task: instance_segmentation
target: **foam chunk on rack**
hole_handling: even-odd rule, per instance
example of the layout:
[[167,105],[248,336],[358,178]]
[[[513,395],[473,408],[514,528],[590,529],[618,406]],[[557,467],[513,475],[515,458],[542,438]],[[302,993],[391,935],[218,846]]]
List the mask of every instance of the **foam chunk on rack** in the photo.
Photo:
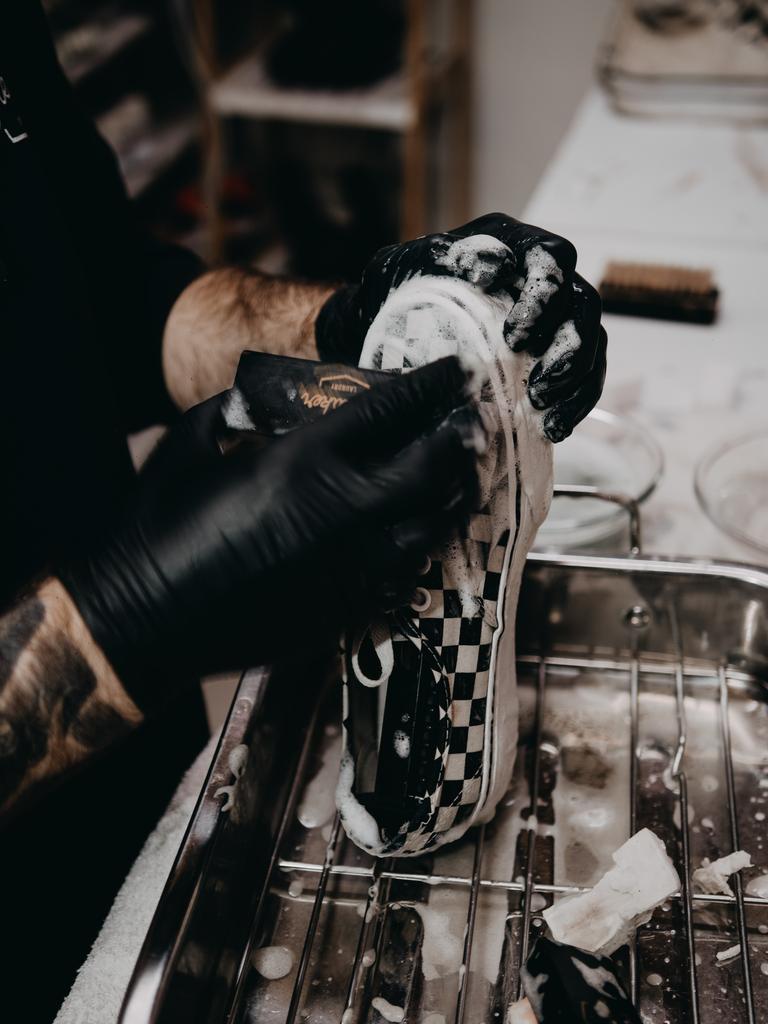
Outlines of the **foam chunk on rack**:
[[752,866],[751,855],[742,850],[738,850],[711,863],[707,860],[702,861],[702,866],[693,872],[693,882],[699,892],[708,893],[721,893],[726,895],[733,896],[733,892],[728,882],[730,876],[745,868]]
[[634,929],[649,920],[655,908],[680,889],[680,880],[661,840],[646,827],[637,833],[611,855],[615,864],[589,892],[560,899],[543,914],[553,936],[557,941],[597,954],[609,955],[627,942]]

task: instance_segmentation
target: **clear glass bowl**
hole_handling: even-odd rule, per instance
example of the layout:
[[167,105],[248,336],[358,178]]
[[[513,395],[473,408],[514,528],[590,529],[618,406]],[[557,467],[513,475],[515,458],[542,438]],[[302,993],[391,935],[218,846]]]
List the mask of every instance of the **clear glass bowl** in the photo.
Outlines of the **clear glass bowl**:
[[695,492],[701,508],[713,523],[729,536],[768,555],[768,426],[753,432],[730,439],[701,459],[695,470],[694,483]]
[[[556,485],[588,485],[606,491],[623,493],[641,503],[653,492],[663,472],[663,457],[660,447],[644,428],[627,418],[595,408],[568,439],[554,446],[554,480]],[[616,534],[627,522],[626,512],[618,506],[598,499],[554,497],[549,515],[540,529],[536,541],[536,549],[561,551],[603,540]]]

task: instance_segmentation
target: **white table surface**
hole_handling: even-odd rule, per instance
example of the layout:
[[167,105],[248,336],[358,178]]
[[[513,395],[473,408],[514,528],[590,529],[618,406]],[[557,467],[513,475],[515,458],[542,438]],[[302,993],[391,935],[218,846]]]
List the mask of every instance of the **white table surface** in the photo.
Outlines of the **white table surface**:
[[[661,484],[644,509],[645,545],[648,552],[760,561],[760,556],[719,533],[698,509],[692,485],[695,462],[714,442],[759,423],[768,425],[768,148],[768,130],[631,119],[613,113],[596,87],[587,98],[522,217],[568,236],[579,249],[579,269],[585,277],[597,283],[608,259],[638,259],[713,267],[722,292],[721,317],[715,326],[703,327],[611,316],[604,317],[609,336],[609,371],[601,407],[628,414],[648,428],[665,450],[666,468]],[[122,996],[174,854],[182,838],[212,754],[211,746],[187,775],[176,798],[132,870],[73,989],[57,1017],[57,1024],[109,1024],[117,1019]]]
[[587,97],[523,216],[572,239],[579,252],[579,272],[597,285],[610,258],[711,267],[721,290],[720,317],[714,326],[702,326],[607,315],[603,319],[609,336],[608,371],[601,407],[629,415],[648,429],[663,449],[666,463],[662,482],[642,510],[647,552],[728,559],[768,564],[768,558],[720,533],[700,510],[693,491],[693,469],[701,456],[727,438],[768,423],[768,129],[627,118],[614,113],[597,87]]

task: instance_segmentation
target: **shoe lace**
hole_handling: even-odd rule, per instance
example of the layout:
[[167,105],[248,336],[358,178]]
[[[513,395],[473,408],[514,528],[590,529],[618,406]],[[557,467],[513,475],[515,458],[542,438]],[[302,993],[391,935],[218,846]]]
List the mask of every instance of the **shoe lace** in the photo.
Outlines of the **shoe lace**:
[[[399,632],[418,648],[426,651],[431,662],[432,671],[438,676],[446,676],[447,672],[437,651],[418,626],[413,620],[402,611],[398,610],[385,617],[375,619],[354,637],[351,652],[351,667],[358,681],[366,687],[375,688],[388,681],[394,669],[394,650],[393,627],[397,628]],[[380,673],[376,676],[369,674],[360,663],[360,649],[368,638],[371,642],[380,666]]]

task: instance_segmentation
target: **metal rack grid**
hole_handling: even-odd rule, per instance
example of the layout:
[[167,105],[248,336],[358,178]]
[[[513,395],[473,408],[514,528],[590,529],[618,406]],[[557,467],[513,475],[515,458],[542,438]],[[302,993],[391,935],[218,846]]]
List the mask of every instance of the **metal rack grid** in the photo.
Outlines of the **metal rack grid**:
[[[307,826],[296,819],[302,800],[318,779],[338,708],[331,702],[318,708],[293,761],[283,748],[269,778],[285,773],[287,789],[266,801],[280,812],[265,832],[249,800],[262,789],[271,752],[257,764],[254,756],[270,733],[259,732],[261,684],[246,679],[136,970],[122,1018],[123,1022],[178,1020],[177,1006],[168,996],[183,990],[199,1019],[235,1022],[330,1021],[383,1023],[380,1011],[402,1006],[405,1021],[501,1024],[519,991],[519,964],[542,927],[539,912],[555,898],[586,891],[611,864],[610,855],[630,834],[646,824],[664,839],[684,884],[616,958],[646,1023],[749,1024],[768,1019],[768,901],[747,890],[758,869],[732,881],[734,896],[693,893],[689,878],[704,854],[712,859],[744,846],[759,865],[768,859],[768,700],[768,575],[750,568],[643,559],[537,556],[531,563],[518,669],[521,717],[518,763],[512,788],[493,821],[445,850],[419,860],[374,860],[350,845],[333,813]],[[615,820],[603,829],[593,828],[595,862],[583,878],[568,864],[568,792],[591,786],[589,814],[612,807]],[[223,816],[212,794],[225,779],[228,748],[243,741],[251,744],[253,771],[239,810]],[[438,977],[427,978],[428,926],[418,918],[437,905],[453,936],[451,956],[438,963]],[[254,967],[254,952],[268,945],[289,946],[295,961],[287,976],[267,982]],[[242,903],[244,930],[223,940],[211,924]],[[259,835],[266,859],[253,867],[251,839]],[[605,784],[600,780],[602,742],[613,773]],[[599,713],[604,719],[595,728],[572,724]],[[714,954],[738,945],[738,951],[720,962]],[[572,781],[587,766],[597,779]],[[214,985],[224,1013],[212,1012]]]
[[[519,963],[525,960],[530,946],[534,899],[586,892],[588,887],[536,881],[537,821],[525,829],[524,879],[502,880],[484,877],[481,871],[487,830],[484,825],[472,831],[472,870],[466,875],[443,875],[409,870],[406,861],[374,861],[368,866],[337,864],[341,833],[339,816],[335,816],[322,863],[279,856],[276,866],[280,872],[320,875],[311,901],[311,915],[297,960],[285,1022],[313,1019],[309,1008],[300,1010],[314,945],[323,941],[317,930],[332,877],[369,880],[362,921],[347,974],[343,1012],[339,1018],[344,1022],[382,1019],[363,1001],[366,969],[365,950],[374,949],[379,957],[382,938],[381,910],[387,906],[387,891],[392,881],[469,887],[462,954],[455,973],[457,990],[453,1022],[465,1024],[469,986],[465,984],[471,964],[480,889],[490,888],[520,895],[520,906],[516,915],[522,922],[519,958],[514,969],[512,987],[516,997],[520,995]],[[683,890],[671,898],[683,911],[689,1004],[682,1012],[695,1024],[700,1020],[697,974],[697,938],[693,907],[722,906],[734,908],[737,917],[744,1013],[743,1019],[754,1024],[757,1018],[750,962],[746,907],[768,907],[764,899],[745,895],[740,877],[735,878],[735,896],[693,893],[690,882],[693,866],[690,839],[688,783],[684,760],[689,736],[685,704],[687,682],[699,686],[706,677],[719,688],[718,708],[731,849],[739,849],[739,829],[729,717],[729,683],[743,689],[745,676],[729,672],[723,664],[711,672],[687,671],[681,651],[673,664],[654,664],[649,670],[654,677],[666,675],[674,700],[677,734],[671,767],[682,824],[678,857]],[[520,670],[524,676],[534,669],[536,678],[531,768],[528,779],[531,806],[539,807],[543,714],[548,676],[553,669],[594,670],[595,662],[588,659],[528,656],[521,659]],[[629,661],[599,661],[600,670],[620,673],[626,677],[630,710],[630,788],[628,794],[631,833],[638,825],[637,797],[640,682],[645,672],[636,640]],[[638,994],[637,943],[633,943],[628,959],[630,989],[634,1001]],[[670,621],[676,646],[680,644],[674,605],[670,606]],[[631,609],[642,627],[642,609]]]

